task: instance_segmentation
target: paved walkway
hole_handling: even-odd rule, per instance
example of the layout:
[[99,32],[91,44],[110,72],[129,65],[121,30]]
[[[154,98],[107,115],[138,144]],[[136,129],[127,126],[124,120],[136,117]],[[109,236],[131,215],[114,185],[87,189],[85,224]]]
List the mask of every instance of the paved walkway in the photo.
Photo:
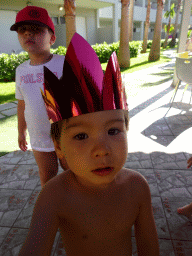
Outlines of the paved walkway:
[[[187,218],[177,215],[176,208],[189,204],[192,200],[192,174],[191,170],[187,169],[187,160],[192,152],[192,130],[191,126],[192,120],[192,106],[189,102],[191,93],[188,89],[183,95],[183,88],[178,91],[177,96],[171,109],[165,117],[165,115],[170,105],[169,102],[174,90],[170,86],[171,80],[165,81],[164,77],[159,80],[158,73],[164,70],[170,69],[174,67],[174,59],[171,52],[167,52],[173,60],[170,63],[131,74],[126,75],[126,80],[128,84],[133,83],[137,84],[147,77],[149,83],[159,83],[159,85],[141,91],[133,97],[128,96],[128,100],[130,112],[130,127],[128,137],[129,152],[125,167],[131,168],[143,174],[147,180],[151,189],[152,203],[158,234],[160,247],[161,256],[192,256],[192,224]],[[37,166],[32,153],[29,149],[26,153],[19,151],[12,152],[0,158],[0,255],[17,255],[27,235],[35,202],[41,189]],[[52,250],[52,256],[65,255],[59,232],[58,231]],[[8,115],[16,113],[16,103],[9,104],[0,106],[0,115]],[[132,238],[133,244],[133,255],[137,255],[133,228]],[[59,168],[59,174],[63,170]]]

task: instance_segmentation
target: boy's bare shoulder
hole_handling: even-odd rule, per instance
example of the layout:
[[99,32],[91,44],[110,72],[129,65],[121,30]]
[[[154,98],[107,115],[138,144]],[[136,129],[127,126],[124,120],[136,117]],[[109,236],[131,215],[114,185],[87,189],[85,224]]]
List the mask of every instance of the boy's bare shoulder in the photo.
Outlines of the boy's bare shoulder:
[[64,171],[60,174],[54,177],[50,180],[48,181],[44,187],[47,186],[47,189],[50,190],[50,189],[55,188],[55,192],[56,191],[62,192],[59,190],[64,189],[68,190],[72,185],[72,181],[73,181],[71,174],[72,173],[68,170],[69,171]]
[[121,184],[124,184],[127,189],[130,190],[131,193],[136,193],[134,194],[140,196],[142,195],[149,192],[149,186],[146,180],[143,175],[136,171],[125,168],[123,168],[120,173],[119,178],[118,176],[117,182]]
[[42,192],[45,194],[50,197],[51,200],[54,200],[55,203],[59,203],[60,199],[61,201],[69,191],[71,186],[72,186],[72,180],[70,176],[71,176],[69,171],[65,171],[60,174],[54,177],[46,183],[41,191],[42,194]]
[[121,172],[120,173],[119,177],[122,181],[130,183],[128,182],[134,182],[141,181],[145,183],[146,182],[147,182],[143,175],[138,172],[137,171],[125,168],[122,168]]

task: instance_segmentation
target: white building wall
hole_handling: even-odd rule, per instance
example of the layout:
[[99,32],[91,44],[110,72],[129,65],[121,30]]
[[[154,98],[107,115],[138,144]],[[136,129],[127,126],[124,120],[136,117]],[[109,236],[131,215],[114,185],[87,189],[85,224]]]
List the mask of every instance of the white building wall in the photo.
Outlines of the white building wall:
[[21,51],[22,51],[22,49],[19,43],[16,32],[10,31],[10,28],[15,22],[16,13],[13,11],[6,11],[0,10],[0,35],[1,33],[0,40],[0,53],[6,53],[10,54],[14,51],[17,53]]
[[[136,28],[136,32],[133,33],[133,40],[143,40],[142,33],[142,25],[144,21],[145,23],[146,17],[146,13],[147,9],[146,7],[142,7],[142,0],[138,0],[134,7],[134,15],[133,19],[134,23],[134,28]],[[105,26],[109,28],[109,27],[112,23],[111,24],[112,16],[112,7],[107,7],[99,10],[99,15],[101,27],[107,25]],[[156,11],[157,4],[154,2],[151,7],[150,16],[150,28],[148,38],[151,39],[153,38],[153,30],[156,19]],[[121,17],[121,3],[119,3],[118,6],[118,18],[120,21]],[[162,32],[164,32],[163,28],[165,24],[169,23],[167,18],[166,20],[163,16],[162,21]],[[179,16],[178,24],[182,23],[181,22],[181,15],[182,17],[181,13]],[[192,24],[192,15],[190,18],[190,24]],[[172,20],[173,25],[175,22],[175,17]],[[138,30],[138,23],[140,27],[140,30]],[[168,8],[166,4],[165,8],[166,10]],[[165,13],[164,9],[163,15]],[[164,33],[161,34],[164,35]]]
[[[0,40],[0,53],[6,53],[10,54],[14,51],[19,54],[23,50],[20,45],[17,37],[17,33],[13,31],[10,31],[10,29],[11,25],[15,23],[16,13],[16,11],[8,11],[0,10],[0,35],[1,33]],[[76,11],[76,17],[77,17],[81,18],[76,20],[82,20],[81,17],[85,19],[85,26],[84,31],[86,34],[86,40],[92,45],[96,43],[97,41],[97,20],[96,11],[93,9],[77,8]],[[53,44],[53,48],[57,48],[59,45],[66,46],[66,25],[64,24],[56,24],[55,27],[56,37],[56,41],[54,45]],[[77,24],[77,31],[81,34],[82,30],[81,25],[83,24]],[[59,17],[59,15],[53,14],[49,11],[50,16],[53,17]]]

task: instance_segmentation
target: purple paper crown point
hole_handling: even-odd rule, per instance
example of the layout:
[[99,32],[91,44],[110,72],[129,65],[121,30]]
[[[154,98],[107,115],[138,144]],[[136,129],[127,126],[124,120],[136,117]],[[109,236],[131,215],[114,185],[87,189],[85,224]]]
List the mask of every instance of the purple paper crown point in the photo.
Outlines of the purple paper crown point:
[[68,118],[88,113],[106,110],[123,109],[128,111],[126,99],[125,91],[122,85],[120,69],[115,52],[110,56],[105,75],[104,77],[100,62],[95,52],[85,39],[78,34],[75,33],[68,47],[64,62],[62,78],[58,79],[48,68],[44,67],[44,93],[42,93],[45,103],[49,119],[51,123],[59,121]]

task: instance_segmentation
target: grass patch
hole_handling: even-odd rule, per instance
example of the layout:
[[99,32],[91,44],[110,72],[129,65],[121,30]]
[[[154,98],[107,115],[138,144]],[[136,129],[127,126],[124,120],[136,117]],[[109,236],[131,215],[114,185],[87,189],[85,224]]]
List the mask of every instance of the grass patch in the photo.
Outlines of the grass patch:
[[8,103],[9,102],[16,101],[15,96],[15,82],[0,82],[0,104]]
[[[17,150],[19,150],[18,144],[18,140],[17,121],[17,115],[13,115],[15,116],[8,117],[1,119],[0,120],[0,156],[2,156],[10,152]],[[29,141],[29,136],[27,133],[27,141]]]

